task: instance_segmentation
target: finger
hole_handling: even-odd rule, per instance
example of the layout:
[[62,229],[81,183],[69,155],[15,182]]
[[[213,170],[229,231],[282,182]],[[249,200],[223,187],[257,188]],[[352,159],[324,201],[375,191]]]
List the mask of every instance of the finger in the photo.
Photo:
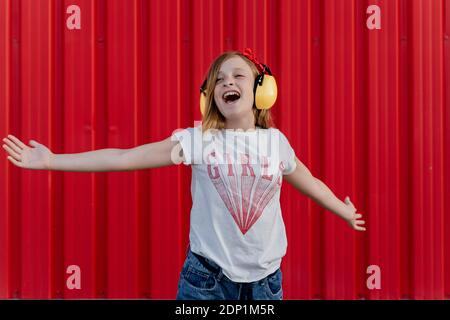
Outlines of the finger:
[[19,167],[23,167],[22,166],[21,162],[16,161],[15,159],[10,156],[8,156],[7,159],[15,165]]
[[20,154],[17,153],[8,146],[7,145],[3,145],[4,149],[8,152],[10,156],[14,157],[15,159],[20,161],[21,159],[21,158]]
[[12,140],[16,145],[22,149],[26,148],[27,147],[24,143],[14,136],[12,135],[8,135],[8,138]]
[[23,149],[21,149],[13,142],[9,139],[5,138],[3,140],[7,146],[8,146],[12,149],[17,153],[20,154],[22,150]]
[[355,214],[354,217],[355,218],[357,219],[362,217],[362,214]]
[[355,230],[362,231],[366,231],[366,228],[362,227],[357,227],[357,229]]
[[357,224],[365,224],[365,221],[363,220],[358,220],[354,222]]

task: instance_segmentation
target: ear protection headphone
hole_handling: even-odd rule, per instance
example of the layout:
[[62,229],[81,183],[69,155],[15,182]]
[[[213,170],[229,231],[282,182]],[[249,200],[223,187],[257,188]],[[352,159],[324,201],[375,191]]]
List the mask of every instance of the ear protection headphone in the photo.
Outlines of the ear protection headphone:
[[[255,56],[250,48],[247,48],[241,53],[246,57],[255,64],[258,69],[260,73],[255,79],[253,91],[254,95],[254,106],[258,109],[270,109],[274,104],[277,98],[277,88],[276,81],[271,72],[268,66],[259,62]],[[203,116],[205,114],[206,102],[206,96],[207,92],[206,89],[207,79],[205,79],[200,89],[200,109]]]

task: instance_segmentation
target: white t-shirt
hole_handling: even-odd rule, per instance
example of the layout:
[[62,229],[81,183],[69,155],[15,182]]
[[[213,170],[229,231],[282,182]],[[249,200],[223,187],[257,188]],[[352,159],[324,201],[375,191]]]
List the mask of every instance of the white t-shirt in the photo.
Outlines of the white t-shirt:
[[275,128],[238,131],[231,129],[212,129],[202,134],[201,125],[175,131],[171,140],[179,140],[185,156],[184,165],[191,165],[192,171],[191,191],[193,204],[190,219],[190,247],[193,252],[212,260],[221,267],[225,276],[236,282],[251,282],[260,280],[278,269],[286,252],[287,244],[286,234],[280,206],[280,193],[283,175],[291,173],[296,169],[295,154],[284,134]]

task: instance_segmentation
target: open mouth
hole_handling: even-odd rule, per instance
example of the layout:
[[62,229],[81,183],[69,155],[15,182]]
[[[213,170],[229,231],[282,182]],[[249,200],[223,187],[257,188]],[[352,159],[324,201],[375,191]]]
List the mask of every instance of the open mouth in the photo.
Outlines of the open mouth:
[[233,91],[229,91],[225,92],[223,96],[223,101],[224,99],[225,103],[230,104],[235,102],[240,99],[240,94],[238,91],[232,90]]

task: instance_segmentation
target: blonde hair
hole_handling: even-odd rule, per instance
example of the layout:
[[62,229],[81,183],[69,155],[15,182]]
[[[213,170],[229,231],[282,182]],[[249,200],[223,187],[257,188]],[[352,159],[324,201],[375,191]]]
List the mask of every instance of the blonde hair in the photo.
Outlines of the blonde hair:
[[[214,99],[214,91],[217,78],[222,63],[231,58],[238,56],[242,58],[250,67],[255,78],[260,73],[255,64],[241,53],[237,51],[229,51],[222,54],[214,60],[209,69],[206,84],[206,88],[205,111],[202,120],[202,131],[204,132],[210,129],[221,129],[225,128],[225,117],[223,116],[218,108]],[[257,109],[253,104],[253,112],[255,120],[255,125],[265,129],[275,126],[271,114],[270,109],[264,110]]]

